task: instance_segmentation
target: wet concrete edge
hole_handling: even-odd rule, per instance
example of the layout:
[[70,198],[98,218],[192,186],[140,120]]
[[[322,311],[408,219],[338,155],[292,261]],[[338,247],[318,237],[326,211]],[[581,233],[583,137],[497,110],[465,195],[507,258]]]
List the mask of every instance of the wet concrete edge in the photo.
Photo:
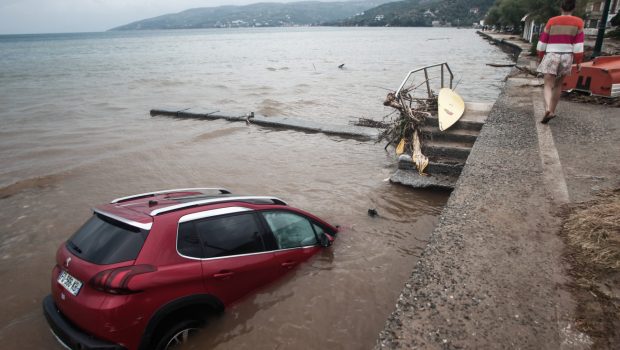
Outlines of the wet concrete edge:
[[259,114],[245,115],[241,115],[216,111],[211,112],[207,110],[197,109],[192,108],[180,109],[168,107],[156,108],[150,111],[150,116],[165,116],[177,118],[202,119],[205,120],[225,120],[231,122],[244,122],[270,128],[281,129],[288,129],[311,133],[322,133],[347,138],[351,138],[366,141],[377,141],[380,133],[380,129],[350,125],[340,125],[320,123],[309,120],[287,117],[267,117]]
[[522,47],[511,42],[503,39],[498,39],[481,31],[475,32],[485,39],[490,41],[495,44],[499,45],[503,50],[509,52],[516,61],[520,55],[522,51]]

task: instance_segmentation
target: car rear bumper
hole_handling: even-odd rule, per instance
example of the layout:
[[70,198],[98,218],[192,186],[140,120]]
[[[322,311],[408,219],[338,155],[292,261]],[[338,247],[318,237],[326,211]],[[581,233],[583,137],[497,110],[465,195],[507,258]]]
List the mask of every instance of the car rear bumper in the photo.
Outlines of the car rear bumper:
[[85,333],[77,328],[66,319],[58,309],[51,295],[47,295],[43,301],[43,311],[52,332],[58,341],[67,349],[102,350],[125,350],[126,348],[121,345],[98,339]]

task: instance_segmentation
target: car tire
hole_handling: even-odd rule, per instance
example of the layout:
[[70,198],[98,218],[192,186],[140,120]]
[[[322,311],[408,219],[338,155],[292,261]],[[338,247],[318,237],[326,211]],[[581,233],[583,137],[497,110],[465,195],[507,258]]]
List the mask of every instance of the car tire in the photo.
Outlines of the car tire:
[[171,350],[176,348],[180,345],[185,343],[189,337],[197,332],[203,323],[196,320],[184,320],[179,322],[175,323],[168,327],[162,329],[162,335],[154,340],[155,347],[152,349],[157,350]]

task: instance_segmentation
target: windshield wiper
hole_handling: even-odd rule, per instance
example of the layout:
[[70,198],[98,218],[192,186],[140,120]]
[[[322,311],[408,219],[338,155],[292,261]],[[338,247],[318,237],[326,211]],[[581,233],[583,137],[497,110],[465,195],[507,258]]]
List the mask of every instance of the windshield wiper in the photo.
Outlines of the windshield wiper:
[[68,240],[68,243],[72,249],[76,251],[77,253],[81,254],[82,252],[82,250],[70,240]]

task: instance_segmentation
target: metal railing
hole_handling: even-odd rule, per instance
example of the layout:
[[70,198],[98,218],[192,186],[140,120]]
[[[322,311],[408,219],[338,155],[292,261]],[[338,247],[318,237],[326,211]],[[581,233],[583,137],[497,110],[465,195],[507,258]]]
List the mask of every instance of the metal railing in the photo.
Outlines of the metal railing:
[[224,188],[184,188],[180,189],[172,189],[160,191],[150,192],[124,197],[114,199],[109,203],[113,204],[134,199],[149,197],[168,193],[183,192],[199,192],[204,194],[205,191],[218,191],[222,194],[231,194],[231,192]]
[[413,70],[408,73],[399,87],[396,92],[397,97],[411,76],[417,72],[424,71],[425,81],[427,90],[428,98],[433,98],[432,93],[428,71],[430,68],[441,67],[441,88],[445,88],[445,71],[449,72],[449,86],[452,90],[454,76],[447,62],[421,67]]
[[281,205],[287,205],[287,203],[280,199],[276,197],[266,196],[237,196],[235,197],[212,198],[206,199],[193,201],[156,209],[150,212],[150,216],[156,216],[163,213],[169,212],[191,207],[204,205],[211,204],[231,202],[241,202],[256,203],[264,201],[268,202],[272,204]]

